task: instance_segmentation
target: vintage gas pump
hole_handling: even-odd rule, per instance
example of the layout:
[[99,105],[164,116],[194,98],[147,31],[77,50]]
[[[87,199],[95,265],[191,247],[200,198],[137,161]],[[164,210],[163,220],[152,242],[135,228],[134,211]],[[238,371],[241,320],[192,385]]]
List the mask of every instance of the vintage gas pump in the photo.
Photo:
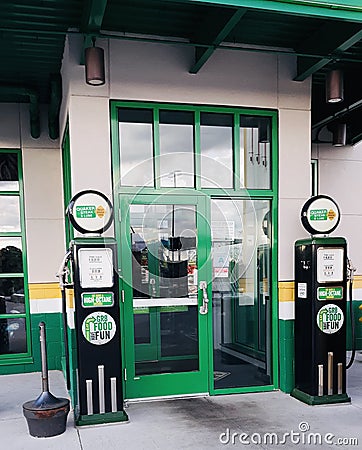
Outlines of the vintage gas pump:
[[71,261],[74,297],[75,348],[70,348],[70,357],[77,370],[77,377],[70,377],[76,380],[76,394],[74,408],[76,425],[87,425],[123,421],[128,419],[123,407],[120,330],[118,275],[115,269],[116,265],[117,246],[114,238],[104,238],[100,235],[109,228],[113,219],[113,209],[109,200],[100,192],[89,190],[80,192],[73,197],[67,209],[67,213],[74,228],[85,236],[80,238],[75,238],[68,253]]
[[338,206],[330,197],[319,195],[309,199],[302,208],[301,221],[306,230],[311,234],[310,238],[299,240],[295,242],[295,388],[291,395],[311,405],[317,404],[349,402],[350,398],[346,392],[346,307],[347,285],[347,249],[346,240],[341,237],[329,237],[328,234],[335,230],[340,220],[340,212]]

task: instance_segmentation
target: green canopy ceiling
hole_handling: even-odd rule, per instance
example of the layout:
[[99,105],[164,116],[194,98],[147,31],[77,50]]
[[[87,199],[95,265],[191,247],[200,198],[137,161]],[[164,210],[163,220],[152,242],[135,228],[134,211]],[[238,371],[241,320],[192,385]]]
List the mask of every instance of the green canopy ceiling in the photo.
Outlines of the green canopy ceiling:
[[[334,0],[333,4],[324,0],[226,0],[222,1],[200,0],[24,0],[11,1],[2,0],[0,6],[0,102],[22,101],[29,102],[35,115],[38,103],[49,103],[54,127],[61,97],[59,85],[59,76],[66,32],[83,33],[87,47],[92,36],[111,36],[118,39],[135,39],[168,42],[176,42],[180,45],[191,45],[195,50],[195,59],[188,71],[196,74],[201,70],[207,70],[207,63],[217,47],[226,51],[243,51],[270,52],[294,54],[298,57],[298,68],[295,77],[296,83],[312,75],[312,126],[316,129],[339,120],[348,123],[348,143],[355,143],[362,139],[361,107],[362,103],[362,0]],[[324,96],[324,82],[326,74],[332,67],[343,69],[345,76],[345,101],[334,105],[326,104]],[[51,136],[56,138],[57,130],[52,128]]]

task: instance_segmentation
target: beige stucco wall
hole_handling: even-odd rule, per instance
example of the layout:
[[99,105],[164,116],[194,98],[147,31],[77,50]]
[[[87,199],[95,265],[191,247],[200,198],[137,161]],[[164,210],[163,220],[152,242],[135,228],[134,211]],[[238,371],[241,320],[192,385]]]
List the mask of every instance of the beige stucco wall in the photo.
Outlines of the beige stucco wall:
[[39,139],[33,139],[30,134],[29,107],[25,104],[0,104],[0,148],[5,149],[9,148],[22,149],[22,155],[26,226],[28,273],[29,283],[38,283],[53,282],[57,280],[55,276],[64,252],[64,223],[59,140],[52,141],[48,135],[46,108],[41,108],[41,135]]

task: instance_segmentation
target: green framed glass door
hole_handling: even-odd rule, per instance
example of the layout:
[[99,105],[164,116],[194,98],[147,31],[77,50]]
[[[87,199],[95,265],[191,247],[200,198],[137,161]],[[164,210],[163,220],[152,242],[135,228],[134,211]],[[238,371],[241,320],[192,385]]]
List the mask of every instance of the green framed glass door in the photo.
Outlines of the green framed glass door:
[[208,303],[208,284],[211,280],[211,265],[208,259],[210,254],[209,199],[206,195],[185,193],[173,194],[148,194],[128,195],[120,194],[121,216],[121,268],[124,303],[124,345],[126,373],[125,397],[129,399],[137,398],[192,394],[209,392],[208,310],[212,307]]

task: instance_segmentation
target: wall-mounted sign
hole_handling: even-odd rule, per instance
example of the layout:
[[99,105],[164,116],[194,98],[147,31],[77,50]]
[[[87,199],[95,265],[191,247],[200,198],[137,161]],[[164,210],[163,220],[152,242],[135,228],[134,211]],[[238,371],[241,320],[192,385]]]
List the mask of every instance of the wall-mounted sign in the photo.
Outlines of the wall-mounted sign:
[[67,209],[67,213],[72,224],[76,230],[84,234],[89,233],[94,233],[98,234],[103,232],[109,228],[113,219],[113,208],[111,203],[105,195],[100,192],[92,190],[87,190],[77,193],[71,200]]
[[339,223],[340,219],[340,212],[338,206],[332,198],[324,195],[319,195],[310,198],[304,205],[301,212],[301,220],[302,224],[307,231],[312,234],[328,234],[335,230]]
[[323,333],[328,334],[332,334],[338,332],[342,328],[344,321],[344,316],[343,312],[339,306],[332,304],[328,304],[319,309],[316,319],[317,320],[317,324],[319,328]]
[[82,305],[84,308],[105,307],[112,307],[114,304],[114,296],[113,292],[99,292],[95,293],[91,292],[83,292],[81,295]]
[[82,326],[82,332],[85,339],[90,343],[96,345],[102,345],[106,344],[112,340],[116,332],[116,324],[112,316],[104,312],[96,311],[88,315],[84,320]]
[[108,288],[113,287],[114,282],[113,279],[114,274],[113,267],[113,253],[111,248],[81,248],[78,253],[79,261],[79,268],[80,284],[82,288]]

